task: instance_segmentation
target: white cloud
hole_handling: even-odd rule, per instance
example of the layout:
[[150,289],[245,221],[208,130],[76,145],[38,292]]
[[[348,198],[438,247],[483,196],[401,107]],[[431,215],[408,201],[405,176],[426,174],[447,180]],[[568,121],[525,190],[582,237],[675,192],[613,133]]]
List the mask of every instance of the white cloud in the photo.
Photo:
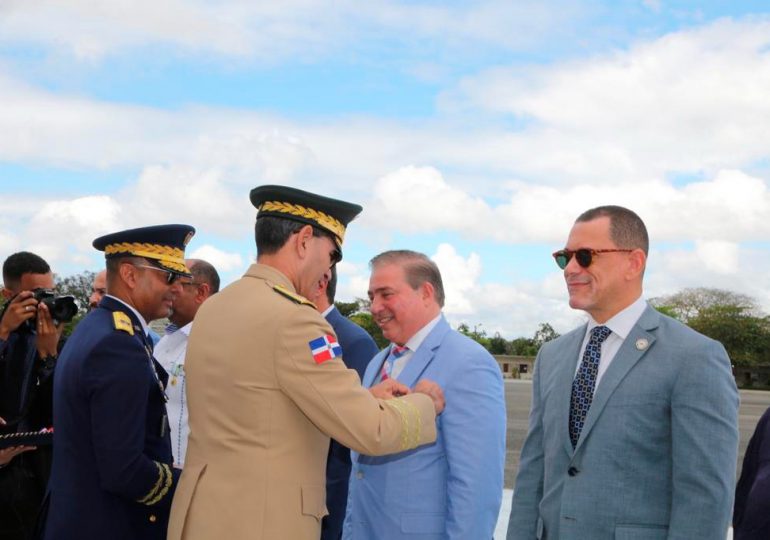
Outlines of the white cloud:
[[474,313],[473,300],[473,295],[478,285],[478,281],[482,273],[481,261],[478,254],[472,253],[466,258],[460,256],[452,245],[443,242],[438,247],[436,252],[431,258],[439,268],[445,290],[445,303],[444,312],[448,314],[457,315],[465,314],[470,315]]
[[252,225],[256,209],[248,202],[247,191],[227,183],[223,178],[222,172],[217,170],[198,170],[192,167],[178,166],[165,167],[159,166],[151,166],[144,169],[136,182],[123,190],[122,196],[130,202],[126,210],[132,222],[137,224],[178,222],[192,224],[200,232],[221,234],[225,236],[240,235]]
[[765,98],[770,82],[770,57],[765,53],[770,42],[770,20],[765,16],[738,21],[726,19],[698,28],[673,33],[651,41],[641,42],[627,50],[543,66],[496,68],[465,79],[457,92],[445,94],[444,106],[486,110],[494,114],[512,115],[524,123],[521,131],[509,139],[509,154],[521,161],[521,171],[555,182],[597,180],[608,182],[659,177],[678,171],[700,172],[742,166],[767,155],[766,141],[770,135],[770,102]]
[[129,2],[94,2],[87,0],[70,0],[64,3],[53,0],[40,0],[33,2],[7,0],[3,5],[3,16],[0,20],[0,41],[41,44],[60,54],[63,50],[80,62],[100,62],[105,56],[126,50],[165,45],[179,49],[181,53],[211,54],[239,58],[251,58],[270,63],[290,55],[313,59],[345,47],[366,49],[372,41],[387,35],[392,42],[404,44],[434,40],[448,45],[452,52],[466,54],[470,43],[517,49],[539,42],[558,29],[573,26],[582,16],[581,10],[572,2],[561,0],[545,4],[534,1],[512,3],[498,0],[453,5],[416,3],[375,0],[363,3],[350,0],[330,4],[319,0],[287,0],[277,3],[230,0],[226,1],[136,0]]
[[370,206],[378,210],[362,217],[381,226],[389,226],[405,232],[429,232],[437,230],[457,229],[462,221],[462,216],[471,215],[489,215],[489,209],[481,199],[472,197],[463,189],[454,188],[447,185],[439,171],[431,167],[421,167],[407,166],[380,179],[374,187],[374,200]]
[[701,263],[706,270],[719,274],[732,275],[736,274],[739,270],[738,265],[739,246],[735,243],[723,241],[712,241],[702,240],[696,242],[695,249],[695,253]]
[[439,171],[429,167],[405,167],[378,180],[374,188],[374,198],[366,207],[374,210],[364,213],[362,222],[371,227],[385,228],[406,233],[444,231],[453,231],[475,238],[492,239],[502,242],[562,242],[575,219],[584,210],[604,204],[617,204],[634,209],[646,223],[655,241],[679,241],[693,239],[733,241],[764,240],[770,235],[770,191],[767,182],[738,171],[719,171],[714,178],[678,187],[666,182],[656,181],[602,185],[583,184],[558,188],[520,182],[509,184],[504,192],[505,200],[496,206],[491,206],[480,198],[470,195],[472,187],[448,185]]
[[65,200],[42,201],[39,206],[30,208],[31,214],[28,220],[16,224],[23,227],[24,249],[41,254],[56,271],[59,261],[66,260],[83,268],[91,267],[96,259],[101,258],[91,245],[94,238],[103,234],[119,229],[121,205],[109,196],[89,196]]
[[227,273],[235,271],[243,271],[245,267],[242,257],[239,253],[226,252],[219,249],[214,246],[207,244],[196,248],[191,252],[186,254],[186,258],[195,259],[201,259],[207,261],[215,267],[218,273]]

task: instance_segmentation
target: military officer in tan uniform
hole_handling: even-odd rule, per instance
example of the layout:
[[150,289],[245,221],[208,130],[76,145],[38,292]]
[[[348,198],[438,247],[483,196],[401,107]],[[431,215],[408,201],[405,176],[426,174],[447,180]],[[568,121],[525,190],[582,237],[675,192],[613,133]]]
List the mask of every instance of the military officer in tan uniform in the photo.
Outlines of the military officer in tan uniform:
[[391,379],[370,390],[362,388],[355,371],[347,369],[341,359],[343,353],[330,326],[307,299],[325,271],[340,259],[345,226],[362,210],[360,206],[281,186],[261,186],[251,191],[251,202],[259,209],[256,226],[257,261],[242,278],[207,301],[199,310],[191,335],[186,359],[190,432],[185,467],[173,502],[169,530],[169,540],[260,540],[318,540],[322,517],[328,513],[325,504],[325,468],[330,436],[360,453],[379,455],[404,451],[436,440],[435,416],[444,409],[443,393],[437,384],[423,379],[410,389]]

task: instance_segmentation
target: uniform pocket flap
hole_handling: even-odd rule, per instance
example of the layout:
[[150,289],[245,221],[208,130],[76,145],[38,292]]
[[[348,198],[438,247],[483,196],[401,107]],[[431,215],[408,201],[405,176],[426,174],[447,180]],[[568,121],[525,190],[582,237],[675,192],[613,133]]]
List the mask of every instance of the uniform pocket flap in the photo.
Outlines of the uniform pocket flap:
[[401,517],[401,528],[403,533],[416,533],[429,534],[427,533],[442,534],[445,532],[446,524],[446,515],[441,513],[404,513]]
[[325,502],[325,486],[319,485],[304,485],[301,487],[302,497],[302,514],[313,516],[320,520],[325,516],[329,514]]

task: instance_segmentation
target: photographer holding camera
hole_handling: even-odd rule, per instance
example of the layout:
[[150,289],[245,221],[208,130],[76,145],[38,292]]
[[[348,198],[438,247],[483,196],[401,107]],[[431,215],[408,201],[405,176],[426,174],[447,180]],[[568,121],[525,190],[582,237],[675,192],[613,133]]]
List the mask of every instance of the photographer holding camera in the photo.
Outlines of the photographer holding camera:
[[[59,323],[64,321],[71,311],[70,303],[77,310],[74,301],[55,297],[51,290],[54,285],[52,272],[45,260],[33,253],[20,252],[7,257],[2,268],[3,285],[2,294],[6,303],[0,314],[0,417],[5,420],[0,425],[0,434],[35,432],[52,426],[52,394],[53,376],[63,325]],[[51,446],[19,446],[2,451],[9,460],[0,464],[0,540],[30,538],[49,475],[51,463]],[[56,311],[57,320],[51,314]]]

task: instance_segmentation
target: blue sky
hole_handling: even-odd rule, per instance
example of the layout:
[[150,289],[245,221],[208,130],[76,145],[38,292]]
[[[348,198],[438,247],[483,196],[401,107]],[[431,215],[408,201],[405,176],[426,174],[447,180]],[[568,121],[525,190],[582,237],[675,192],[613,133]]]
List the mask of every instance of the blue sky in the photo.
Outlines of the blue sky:
[[0,258],[23,248],[41,253],[61,276],[100,267],[102,260],[89,244],[95,236],[123,228],[168,222],[190,223],[199,230],[187,251],[215,262],[226,283],[239,277],[254,257],[249,189],[266,182],[290,185],[361,203],[366,210],[350,229],[341,272],[340,300],[366,295],[368,258],[387,248],[424,250],[439,263],[447,285],[447,317],[508,337],[531,336],[542,321],[566,332],[582,318],[567,306],[563,281],[549,254],[563,245],[574,217],[597,204],[621,204],[635,209],[647,222],[653,243],[644,293],[653,297],[696,286],[725,288],[750,295],[770,312],[770,98],[770,13],[764,2],[573,1],[373,2],[293,0],[276,3],[136,0],[132,3],[40,0],[4,2],[0,7],[0,154]]

